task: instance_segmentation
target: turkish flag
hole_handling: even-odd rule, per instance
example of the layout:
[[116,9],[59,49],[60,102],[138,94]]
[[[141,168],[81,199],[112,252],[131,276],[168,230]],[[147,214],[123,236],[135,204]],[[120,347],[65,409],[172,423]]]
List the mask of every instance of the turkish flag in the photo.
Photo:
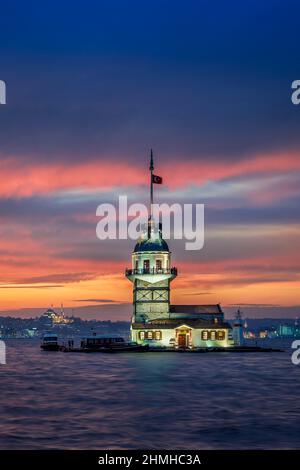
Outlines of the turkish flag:
[[152,183],[157,184],[162,184],[163,180],[162,177],[158,176],[153,174],[152,177]]

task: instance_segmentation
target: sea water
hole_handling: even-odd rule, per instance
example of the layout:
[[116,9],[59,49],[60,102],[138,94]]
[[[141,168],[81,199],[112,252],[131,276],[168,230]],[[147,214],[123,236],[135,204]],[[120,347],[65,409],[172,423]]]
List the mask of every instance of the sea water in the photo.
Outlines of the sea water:
[[300,366],[292,365],[290,348],[283,353],[205,353],[201,354],[157,353],[83,354],[40,351],[39,342],[32,340],[7,340],[7,365],[0,365],[0,449],[211,449],[226,449],[299,448],[300,438]]

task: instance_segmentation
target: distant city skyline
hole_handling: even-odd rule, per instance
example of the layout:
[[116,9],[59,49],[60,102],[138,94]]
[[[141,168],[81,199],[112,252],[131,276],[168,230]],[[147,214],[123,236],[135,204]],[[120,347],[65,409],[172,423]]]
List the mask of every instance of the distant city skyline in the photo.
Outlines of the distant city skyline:
[[[90,320],[105,321],[109,320],[113,322],[118,321],[125,321],[129,322],[132,312],[132,303],[124,303],[110,302],[112,303],[94,304],[90,304],[74,308],[70,307],[64,307],[66,316],[74,316],[86,320]],[[234,319],[238,308],[242,311],[243,318],[252,319],[274,318],[275,319],[292,319],[300,318],[300,305],[286,307],[267,305],[255,305],[251,306],[226,305],[222,307],[228,319]],[[46,311],[49,306],[29,307],[20,309],[4,310],[0,310],[0,318],[8,316],[16,318],[33,318],[38,317]],[[53,309],[59,312],[60,308],[59,305],[52,305]]]

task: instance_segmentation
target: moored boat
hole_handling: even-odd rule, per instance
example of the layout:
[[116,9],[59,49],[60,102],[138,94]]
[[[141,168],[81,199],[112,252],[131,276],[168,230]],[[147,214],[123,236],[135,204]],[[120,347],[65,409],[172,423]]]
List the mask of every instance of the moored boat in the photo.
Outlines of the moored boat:
[[103,335],[94,333],[93,335],[82,338],[79,348],[73,347],[65,347],[63,352],[87,352],[85,353],[96,352],[110,353],[119,352],[139,352],[143,351],[148,350],[148,346],[139,345],[135,343],[131,342],[127,342],[123,337],[117,334],[109,334]]
[[46,351],[59,351],[60,347],[58,343],[58,338],[57,334],[47,332],[43,334],[41,341],[41,349],[45,350]]

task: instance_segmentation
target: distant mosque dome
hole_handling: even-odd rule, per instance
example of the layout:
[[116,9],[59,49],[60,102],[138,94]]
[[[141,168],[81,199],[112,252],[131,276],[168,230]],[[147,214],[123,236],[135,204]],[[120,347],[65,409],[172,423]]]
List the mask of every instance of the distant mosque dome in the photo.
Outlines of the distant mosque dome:
[[42,316],[45,316],[50,318],[54,315],[56,315],[56,312],[51,308],[50,307],[47,311],[42,314]]
[[169,250],[168,243],[167,245],[166,241],[161,238],[159,238],[153,239],[149,238],[147,239],[138,241],[135,246],[134,251],[135,252],[168,252]]

